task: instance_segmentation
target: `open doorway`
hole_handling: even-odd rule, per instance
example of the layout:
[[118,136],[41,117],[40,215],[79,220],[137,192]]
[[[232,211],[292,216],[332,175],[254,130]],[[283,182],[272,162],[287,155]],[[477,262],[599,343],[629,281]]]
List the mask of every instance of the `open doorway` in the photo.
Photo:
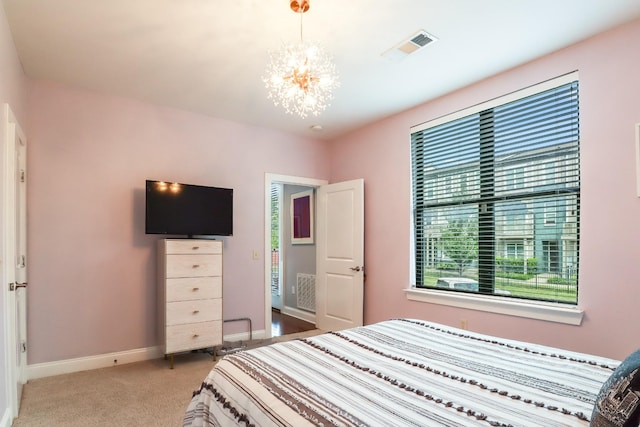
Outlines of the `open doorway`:
[[315,301],[315,289],[312,282],[315,277],[315,247],[314,243],[293,244],[291,237],[291,196],[327,184],[325,180],[270,174],[265,175],[265,254],[269,254],[265,258],[265,335],[274,336],[290,333],[297,328],[302,328],[315,323]]
[[282,221],[283,197],[284,183],[276,182],[271,185],[270,197],[271,195],[270,216],[270,251],[268,252],[271,264],[270,271],[271,304],[272,310],[282,311],[283,305],[283,261],[281,254],[283,247],[282,242],[283,238]]

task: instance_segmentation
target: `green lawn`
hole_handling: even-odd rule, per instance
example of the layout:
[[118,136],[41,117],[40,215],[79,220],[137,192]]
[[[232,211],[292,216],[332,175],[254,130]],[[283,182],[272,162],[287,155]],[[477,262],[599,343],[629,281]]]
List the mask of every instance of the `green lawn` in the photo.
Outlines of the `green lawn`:
[[557,285],[549,285],[543,284],[538,286],[524,282],[520,282],[516,280],[505,280],[498,278],[496,280],[496,287],[510,292],[512,296],[525,298],[529,298],[573,303],[577,303],[577,286]]
[[[510,296],[531,299],[566,302],[575,304],[577,301],[577,286],[565,285],[557,285],[547,284],[545,278],[540,278],[536,284],[535,279],[530,281],[524,281],[512,279],[507,279],[498,277],[496,280],[496,288],[502,290],[510,292]],[[451,274],[430,272],[425,274],[425,279],[424,284],[427,286],[435,286],[438,277],[455,276],[455,272]]]

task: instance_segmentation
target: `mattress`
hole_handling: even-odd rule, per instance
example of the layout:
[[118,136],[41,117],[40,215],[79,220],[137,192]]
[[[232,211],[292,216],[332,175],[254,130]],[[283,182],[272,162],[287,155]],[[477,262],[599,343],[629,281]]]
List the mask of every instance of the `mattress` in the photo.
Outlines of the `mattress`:
[[587,426],[600,388],[620,362],[615,360],[512,340],[502,339],[414,319],[394,319],[370,325],[267,346],[225,356],[213,368],[193,396],[184,416],[184,426],[477,426]]

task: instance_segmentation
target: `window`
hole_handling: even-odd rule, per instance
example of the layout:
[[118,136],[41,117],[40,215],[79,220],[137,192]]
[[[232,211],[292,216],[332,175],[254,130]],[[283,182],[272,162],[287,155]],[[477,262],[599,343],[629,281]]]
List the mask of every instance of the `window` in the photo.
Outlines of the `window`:
[[280,253],[281,231],[281,219],[280,214],[282,207],[282,201],[283,185],[278,183],[271,183],[271,262],[271,292],[272,296],[281,296],[281,281],[280,279],[282,270],[281,265],[282,263]]
[[429,200],[430,199],[434,198],[434,182],[432,181],[430,181],[426,183],[426,196]]
[[[580,186],[579,177],[579,111],[577,74],[571,74],[412,128],[411,140],[413,216],[413,270],[416,288],[441,289],[447,292],[460,292],[577,304],[577,285]],[[478,282],[475,288],[442,287],[443,279]]]
[[556,207],[549,203],[547,203],[544,207],[544,224],[547,225],[556,225]]
[[520,189],[524,188],[524,166],[512,168],[506,171],[506,186],[507,190],[511,190]]
[[524,258],[524,244],[521,242],[506,242],[506,258],[519,259]]
[[554,185],[555,183],[556,166],[554,162],[550,162],[545,165],[546,170],[544,176],[546,180],[546,184],[550,185]]

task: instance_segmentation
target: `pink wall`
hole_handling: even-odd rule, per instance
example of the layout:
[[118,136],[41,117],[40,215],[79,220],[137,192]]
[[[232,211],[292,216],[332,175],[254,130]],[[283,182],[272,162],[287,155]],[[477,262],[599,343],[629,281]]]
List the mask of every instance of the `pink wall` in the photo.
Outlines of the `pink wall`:
[[252,260],[252,249],[264,250],[264,172],[327,179],[329,167],[328,144],[287,134],[128,100],[85,92],[35,81],[30,87],[28,124],[30,185],[28,194],[29,212],[29,254],[31,259],[28,331],[30,340],[29,364],[156,346],[156,324],[155,241],[161,237],[144,235],[144,182],[146,178],[234,188],[234,237],[224,238],[224,318],[251,317],[255,331],[264,329],[264,260]]
[[[89,93],[35,81],[30,88],[27,133],[29,140],[29,256],[31,261],[29,312],[30,364],[155,346],[155,236],[144,236],[144,178],[149,178],[234,187],[235,191],[235,236],[225,239],[225,318],[251,316],[256,330],[263,329],[263,261],[251,260],[252,249],[263,249],[263,193],[265,172],[328,179],[334,182],[359,177],[365,178],[367,282],[364,319],[368,323],[399,316],[423,318],[457,326],[463,317],[472,330],[620,358],[639,346],[628,334],[629,326],[640,322],[640,311],[635,308],[640,247],[637,222],[640,204],[635,192],[634,124],[640,121],[640,83],[635,75],[640,65],[634,42],[640,41],[640,20],[377,123],[329,144],[273,131],[118,98]],[[580,305],[587,313],[581,327],[577,327],[408,301],[403,291],[409,285],[409,233],[410,205],[409,130],[410,126],[577,69],[581,72],[582,202]],[[0,96],[15,89],[3,79]],[[7,59],[1,50],[0,61]]]
[[[13,42],[3,6],[0,2],[0,118],[4,112],[4,104],[9,104],[18,121],[22,127],[26,126],[26,81]],[[5,311],[4,289],[0,293],[0,385],[0,421],[7,410],[7,400],[5,384],[8,382],[5,355],[5,325],[4,321]],[[3,191],[4,187],[4,136],[2,136],[0,146],[0,200],[4,199]],[[5,135],[4,121],[0,119],[0,135]],[[0,227],[0,242],[4,242],[5,237],[1,226]],[[0,278],[4,277],[3,265],[0,261]],[[4,221],[2,209],[0,209],[0,226]],[[0,245],[0,260],[3,255],[3,245]]]
[[[365,322],[370,323],[398,316],[409,316],[459,326],[461,318],[467,319],[470,330],[582,351],[620,359],[640,346],[635,325],[640,324],[640,311],[637,306],[640,295],[640,225],[640,199],[636,196],[635,175],[634,124],[640,122],[640,57],[636,48],[640,40],[640,21],[636,21],[520,67],[477,83],[466,88],[377,123],[334,142],[331,148],[331,182],[361,177],[365,179],[365,245],[367,276],[365,288]],[[581,220],[581,253],[579,306],[587,311],[583,323],[578,327],[431,304],[408,301],[403,291],[410,285],[410,188],[409,137],[412,126],[575,70],[580,72],[582,213]]]

